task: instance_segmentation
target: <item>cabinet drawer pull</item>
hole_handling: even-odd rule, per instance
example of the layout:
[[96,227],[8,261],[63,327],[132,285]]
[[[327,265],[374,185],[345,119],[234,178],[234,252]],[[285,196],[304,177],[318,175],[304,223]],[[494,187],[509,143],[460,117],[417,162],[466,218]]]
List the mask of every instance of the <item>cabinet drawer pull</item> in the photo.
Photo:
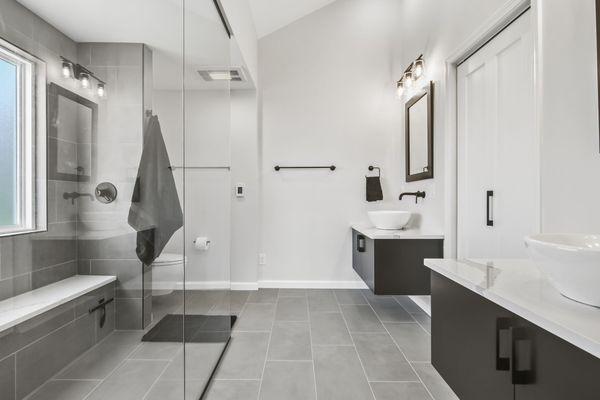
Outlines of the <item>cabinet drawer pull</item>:
[[510,329],[514,321],[509,318],[498,318],[496,321],[496,370],[501,371],[509,371],[511,367],[511,353],[512,349],[511,342],[511,334]]
[[357,238],[357,251],[360,252],[365,252],[366,250],[366,239],[364,236],[360,235],[358,235]]
[[535,379],[534,374],[534,351],[533,340],[528,329],[521,327],[510,327],[512,353],[511,356],[512,361],[511,372],[511,379],[513,384],[518,385],[525,385],[533,383]]

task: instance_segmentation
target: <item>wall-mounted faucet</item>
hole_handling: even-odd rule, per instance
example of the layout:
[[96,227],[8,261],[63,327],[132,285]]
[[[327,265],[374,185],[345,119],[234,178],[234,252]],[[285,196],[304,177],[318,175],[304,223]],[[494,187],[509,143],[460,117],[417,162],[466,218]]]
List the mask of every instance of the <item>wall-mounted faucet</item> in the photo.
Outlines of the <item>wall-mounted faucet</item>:
[[79,198],[82,197],[89,197],[91,201],[94,201],[94,197],[93,195],[88,193],[70,192],[66,192],[64,193],[63,194],[63,198],[67,200],[70,199],[72,204],[74,204],[74,200]]
[[399,200],[402,200],[404,196],[415,196],[415,203],[418,203],[418,199],[421,198],[425,199],[424,198],[426,197],[426,193],[423,191],[419,191],[415,192],[405,192],[401,194],[400,193]]

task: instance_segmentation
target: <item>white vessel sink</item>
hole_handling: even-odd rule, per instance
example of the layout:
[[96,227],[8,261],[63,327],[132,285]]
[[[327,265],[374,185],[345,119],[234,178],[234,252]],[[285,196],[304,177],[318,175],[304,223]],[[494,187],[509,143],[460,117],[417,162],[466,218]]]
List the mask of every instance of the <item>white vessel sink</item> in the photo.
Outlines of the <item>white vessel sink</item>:
[[540,270],[545,273],[554,286],[565,296],[582,303],[600,307],[600,235],[568,234],[541,234],[527,237],[525,241],[531,257]]
[[370,220],[375,227],[379,229],[388,230],[396,230],[403,229],[408,223],[411,217],[411,213],[406,211],[369,211],[368,214]]

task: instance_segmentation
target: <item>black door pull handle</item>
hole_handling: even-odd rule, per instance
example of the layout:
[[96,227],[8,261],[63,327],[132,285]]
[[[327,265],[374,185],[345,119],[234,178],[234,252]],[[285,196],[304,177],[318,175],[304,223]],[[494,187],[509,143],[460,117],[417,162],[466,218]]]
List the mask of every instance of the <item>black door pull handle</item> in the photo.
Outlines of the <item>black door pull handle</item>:
[[509,318],[498,318],[496,321],[496,370],[501,371],[509,371],[511,367],[511,337],[510,330],[513,320]]
[[533,340],[528,329],[524,327],[511,327],[510,329],[512,353],[511,356],[512,363],[511,370],[511,379],[513,384],[518,385],[525,385],[534,383],[535,379],[534,366],[534,345]]
[[493,213],[493,201],[494,191],[490,190],[488,190],[486,194],[486,222],[487,226],[494,226]]
[[358,235],[357,238],[357,251],[360,252],[365,252],[366,250],[366,239],[364,236],[360,235]]

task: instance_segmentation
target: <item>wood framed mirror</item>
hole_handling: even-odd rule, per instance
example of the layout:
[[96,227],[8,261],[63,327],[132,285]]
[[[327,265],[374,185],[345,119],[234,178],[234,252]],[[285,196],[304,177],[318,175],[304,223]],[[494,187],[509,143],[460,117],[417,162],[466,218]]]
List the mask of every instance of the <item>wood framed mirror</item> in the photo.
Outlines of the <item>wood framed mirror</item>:
[[93,168],[93,162],[92,151],[96,138],[98,115],[98,108],[97,104],[53,83],[48,86],[48,166],[48,177],[55,180],[87,182],[91,179]]
[[406,181],[410,182],[434,178],[433,177],[434,170],[433,161],[433,82],[430,82],[427,87],[408,101],[405,107],[405,137]]

